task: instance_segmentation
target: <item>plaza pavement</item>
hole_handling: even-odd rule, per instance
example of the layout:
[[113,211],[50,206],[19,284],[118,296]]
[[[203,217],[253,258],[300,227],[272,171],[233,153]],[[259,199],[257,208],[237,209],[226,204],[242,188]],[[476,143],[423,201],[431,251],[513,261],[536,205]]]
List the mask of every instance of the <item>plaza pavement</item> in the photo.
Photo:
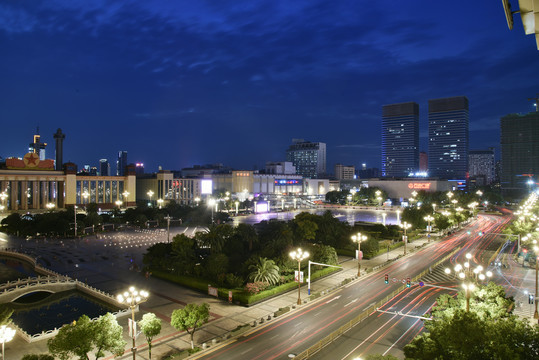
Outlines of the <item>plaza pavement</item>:
[[[153,340],[152,359],[158,359],[167,354],[190,347],[190,339],[188,334],[176,330],[170,324],[170,317],[173,311],[182,307],[189,303],[208,303],[210,307],[210,321],[195,333],[195,343],[210,349],[227,337],[233,329],[241,325],[256,323],[258,327],[262,318],[266,324],[278,308],[288,306],[296,308],[298,294],[297,289],[249,307],[238,306],[205,294],[181,287],[151,276],[149,278],[135,269],[141,266],[142,255],[147,247],[143,245],[121,246],[118,239],[108,239],[102,236],[97,240],[94,235],[75,242],[64,241],[60,249],[38,241],[24,244],[21,250],[31,254],[38,254],[42,262],[50,263],[49,268],[85,282],[94,287],[114,295],[124,291],[130,286],[149,291],[150,296],[147,302],[141,304],[140,311],[135,315],[138,321],[144,313],[152,312],[162,319],[162,332]],[[357,261],[349,257],[338,257],[343,270],[311,283],[312,292],[328,292],[339,286],[344,279],[357,279]],[[6,343],[6,356],[11,359],[21,359],[24,354],[48,353],[46,341],[27,343],[17,335],[12,342]],[[402,247],[368,260],[362,260],[362,277],[375,275],[366,271],[402,256]],[[142,333],[137,339],[137,359],[148,359],[148,347]],[[427,238],[412,241],[408,246],[409,254],[427,243]],[[127,342],[126,351],[121,359],[133,358],[130,350],[132,339],[127,337],[127,330],[124,330],[124,338]],[[301,300],[308,299],[307,286],[301,286]],[[141,237],[147,238],[153,242],[164,241],[160,238],[147,234]],[[127,329],[127,317],[121,317],[118,321],[123,328]],[[124,244],[129,244],[127,235]],[[138,240],[131,239],[133,245]]]

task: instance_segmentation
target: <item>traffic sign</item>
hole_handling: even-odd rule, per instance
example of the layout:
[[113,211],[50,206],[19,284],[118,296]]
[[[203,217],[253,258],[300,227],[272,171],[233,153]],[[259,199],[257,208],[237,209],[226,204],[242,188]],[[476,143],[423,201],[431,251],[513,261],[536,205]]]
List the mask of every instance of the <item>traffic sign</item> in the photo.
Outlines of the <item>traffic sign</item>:
[[422,282],[419,282],[419,286],[422,287],[424,286],[424,282],[420,281]]

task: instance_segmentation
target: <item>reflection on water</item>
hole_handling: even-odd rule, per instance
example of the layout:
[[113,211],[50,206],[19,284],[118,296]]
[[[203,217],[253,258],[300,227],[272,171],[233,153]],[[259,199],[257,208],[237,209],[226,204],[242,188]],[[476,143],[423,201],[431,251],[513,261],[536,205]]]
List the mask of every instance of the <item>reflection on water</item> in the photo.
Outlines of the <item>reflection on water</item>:
[[[395,211],[383,210],[370,210],[348,209],[331,209],[332,215],[341,221],[349,223],[351,225],[358,221],[379,223],[383,223],[383,214],[386,213],[386,224],[397,224],[397,215]],[[319,215],[321,215],[329,209],[304,209],[300,210],[287,212],[277,212],[256,214],[238,217],[233,218],[233,224],[237,225],[241,223],[254,224],[272,219],[287,221],[292,220],[295,216],[301,212],[307,212]]]
[[19,261],[20,260],[3,257],[4,258],[0,258],[0,284],[10,281],[31,277],[37,276],[37,274],[33,271],[33,267],[27,263]]
[[[108,312],[115,312],[119,309],[91,298],[84,294],[75,290],[71,290],[51,295],[46,298],[39,301],[34,304],[10,304],[14,311],[12,318],[14,323],[29,334],[32,335],[57,328],[76,320],[85,313],[89,318],[94,318],[105,314]],[[18,299],[22,302],[25,299]]]

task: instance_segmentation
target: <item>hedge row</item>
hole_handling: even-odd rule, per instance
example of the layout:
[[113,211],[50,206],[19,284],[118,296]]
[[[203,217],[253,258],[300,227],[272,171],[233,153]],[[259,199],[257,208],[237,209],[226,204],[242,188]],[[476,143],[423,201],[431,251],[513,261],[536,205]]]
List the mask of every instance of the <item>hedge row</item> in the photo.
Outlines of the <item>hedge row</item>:
[[[296,282],[289,282],[267,290],[262,291],[256,294],[250,294],[242,290],[236,289],[218,288],[218,297],[224,299],[228,299],[229,291],[232,291],[234,301],[239,301],[242,305],[247,305],[287,292],[298,286]],[[208,289],[208,284],[212,284],[208,280],[186,276],[172,274],[158,270],[152,270],[152,276],[154,276],[171,282],[207,293]],[[334,272],[339,271],[337,268],[324,268],[311,273],[311,281],[315,280]]]

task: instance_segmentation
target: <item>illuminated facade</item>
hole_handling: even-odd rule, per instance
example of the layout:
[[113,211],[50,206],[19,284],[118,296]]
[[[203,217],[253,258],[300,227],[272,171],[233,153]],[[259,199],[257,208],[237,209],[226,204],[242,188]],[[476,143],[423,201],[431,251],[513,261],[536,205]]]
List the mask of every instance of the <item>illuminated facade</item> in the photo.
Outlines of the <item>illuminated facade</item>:
[[296,173],[306,178],[319,178],[325,176],[326,172],[326,144],[319,142],[311,142],[300,139],[294,139],[287,151],[287,161],[292,162],[296,169]]
[[469,179],[475,179],[477,186],[488,185],[492,184],[495,179],[495,157],[494,148],[487,150],[481,150],[469,151],[468,159],[469,175]]
[[429,155],[428,159],[429,175],[435,177],[439,177],[445,179],[466,179],[468,167],[468,124],[469,120],[468,109],[468,99],[463,96],[429,100]]
[[396,199],[407,199],[411,197],[413,191],[419,192],[420,191],[432,192],[441,191],[443,192],[453,190],[454,188],[450,181],[444,180],[429,179],[421,180],[415,179],[411,180],[405,179],[370,179],[366,181],[369,187],[374,187],[382,189],[387,193],[389,198]]
[[393,104],[383,106],[382,111],[382,176],[387,177],[404,177],[419,170],[419,105],[413,101],[407,103]]

